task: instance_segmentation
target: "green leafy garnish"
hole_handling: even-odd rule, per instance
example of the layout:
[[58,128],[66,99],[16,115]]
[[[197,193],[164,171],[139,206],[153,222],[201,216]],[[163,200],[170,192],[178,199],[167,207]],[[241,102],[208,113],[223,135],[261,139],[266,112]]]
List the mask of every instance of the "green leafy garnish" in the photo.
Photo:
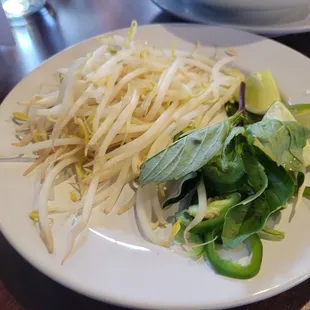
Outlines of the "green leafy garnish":
[[146,161],[141,167],[140,180],[140,184],[155,183],[165,182],[171,180],[177,180],[194,171],[198,170],[207,164],[218,155],[223,154],[224,166],[225,162],[226,150],[234,137],[241,135],[245,136],[250,144],[255,144],[260,147],[263,151],[275,160],[277,164],[293,171],[303,171],[304,167],[303,158],[303,148],[305,147],[310,130],[301,125],[296,122],[290,121],[281,121],[273,119],[263,120],[257,123],[247,126],[245,130],[237,127],[233,127],[231,123],[237,122],[235,118],[220,122],[212,126],[202,129],[192,131],[178,140],[167,148]]
[[[310,135],[310,130],[297,122],[283,104],[278,101],[272,105],[272,95],[264,108],[270,107],[265,116],[252,117],[246,109],[245,98],[245,84],[241,83],[238,109],[234,103],[226,103],[226,111],[230,115],[228,119],[206,128],[186,131],[170,146],[146,161],[141,167],[140,184],[165,182],[170,191],[163,204],[164,208],[175,202],[181,202],[179,211],[176,216],[180,229],[175,239],[184,244],[194,237],[197,242],[199,250],[195,255],[200,256],[204,250],[212,266],[222,274],[237,278],[250,278],[259,271],[262,257],[262,245],[259,238],[278,241],[284,239],[284,233],[267,227],[266,222],[276,212],[280,212],[294,196],[300,195],[300,189],[304,187],[305,169],[309,162],[307,158],[307,140]],[[235,248],[247,240],[252,241],[252,254],[256,253],[247,267],[222,259],[215,250],[215,236],[225,247]],[[202,196],[196,190],[203,180],[208,198],[206,204],[200,204]],[[302,196],[310,198],[310,187],[306,187]],[[187,240],[184,240],[184,233],[190,224]],[[265,81],[257,79],[254,83],[263,85]],[[252,97],[252,107],[259,103]],[[273,92],[274,97],[278,98],[277,92]]]
[[304,171],[303,151],[310,133],[310,130],[296,122],[292,121],[281,121],[274,119],[269,120],[264,120],[255,124],[248,126],[246,130],[250,137],[257,139],[262,146],[261,149],[269,155],[274,156],[276,163],[285,167],[293,171]]
[[266,222],[270,215],[287,203],[294,193],[294,181],[290,174],[282,167],[280,167],[259,150],[256,150],[257,161],[255,164],[251,163],[248,167],[247,172],[252,171],[252,177],[249,173],[249,182],[257,192],[229,210],[226,215],[223,229],[222,238],[224,245],[233,248],[239,245],[242,241],[246,239],[252,234],[258,232],[264,227]]
[[244,135],[246,130],[242,127],[233,127],[224,142],[222,152],[201,169],[209,188],[216,194],[225,194],[235,192],[241,189],[246,181],[246,177],[242,157],[244,143],[246,142]]
[[140,180],[140,184],[165,182],[173,179],[177,180],[194,171],[196,171],[202,167],[207,163],[217,154],[221,151],[223,143],[227,136],[230,130],[230,124],[228,120],[226,120],[209,127],[193,131],[189,134],[179,139],[167,148],[146,161],[141,167]]

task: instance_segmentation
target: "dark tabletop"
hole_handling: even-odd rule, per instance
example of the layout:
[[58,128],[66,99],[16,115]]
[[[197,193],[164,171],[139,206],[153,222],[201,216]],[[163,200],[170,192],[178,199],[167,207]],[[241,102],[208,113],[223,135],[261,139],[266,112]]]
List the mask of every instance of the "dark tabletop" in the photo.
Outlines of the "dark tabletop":
[[[141,24],[168,22],[183,22],[168,14],[163,12],[149,0],[50,0],[46,8],[31,18],[26,26],[14,26],[13,33],[17,43],[15,47],[0,47],[0,102],[21,79],[39,65],[46,59],[65,48],[89,37],[120,28],[127,27],[134,18]],[[42,274],[23,259],[8,243],[0,233],[0,282],[2,281],[15,299],[27,310],[48,310],[87,309],[91,310],[104,309],[115,310],[120,308],[98,302],[76,293],[60,285]],[[279,309],[283,310],[287,309],[294,310],[306,309],[310,310],[310,279],[287,292],[280,295],[259,303],[239,308],[237,310]],[[285,36],[275,39],[293,48],[310,57],[310,33]],[[14,309],[7,305],[4,310]]]

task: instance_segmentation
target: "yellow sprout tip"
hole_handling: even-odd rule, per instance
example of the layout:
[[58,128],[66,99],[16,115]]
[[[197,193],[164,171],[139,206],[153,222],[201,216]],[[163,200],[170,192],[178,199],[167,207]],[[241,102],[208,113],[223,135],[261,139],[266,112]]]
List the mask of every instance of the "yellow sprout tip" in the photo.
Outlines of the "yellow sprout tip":
[[18,112],[14,112],[13,115],[13,117],[19,120],[25,121],[28,120],[28,115],[26,113]]

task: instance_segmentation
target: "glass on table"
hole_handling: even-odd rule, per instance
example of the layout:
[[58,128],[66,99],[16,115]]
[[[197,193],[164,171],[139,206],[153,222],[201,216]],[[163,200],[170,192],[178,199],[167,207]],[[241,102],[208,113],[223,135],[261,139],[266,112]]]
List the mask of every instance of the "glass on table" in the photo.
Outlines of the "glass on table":
[[17,18],[24,17],[26,16],[34,13],[41,9],[45,4],[46,0],[1,0],[3,8],[8,18],[12,19]]

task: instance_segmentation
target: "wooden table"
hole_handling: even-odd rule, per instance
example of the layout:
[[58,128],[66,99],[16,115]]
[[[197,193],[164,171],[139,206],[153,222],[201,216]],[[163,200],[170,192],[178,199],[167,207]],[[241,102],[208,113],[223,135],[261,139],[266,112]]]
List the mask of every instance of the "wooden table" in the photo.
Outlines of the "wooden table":
[[[0,102],[21,79],[45,60],[54,54],[71,45],[95,35],[120,28],[127,27],[134,18],[141,24],[171,22],[182,22],[168,14],[163,12],[149,0],[50,0],[47,9],[33,17],[27,25],[13,28],[14,35],[16,40],[16,47],[0,47]],[[26,310],[52,310],[107,309],[114,310],[119,308],[92,300],[63,287],[39,272],[22,258],[8,243],[0,233],[0,278],[13,296]],[[310,309],[310,279],[295,288],[274,298],[255,304],[239,308],[239,310],[278,309],[284,310],[289,309],[293,310]],[[310,57],[310,33],[285,36],[275,39]],[[2,310],[12,310],[12,306],[0,304]]]

